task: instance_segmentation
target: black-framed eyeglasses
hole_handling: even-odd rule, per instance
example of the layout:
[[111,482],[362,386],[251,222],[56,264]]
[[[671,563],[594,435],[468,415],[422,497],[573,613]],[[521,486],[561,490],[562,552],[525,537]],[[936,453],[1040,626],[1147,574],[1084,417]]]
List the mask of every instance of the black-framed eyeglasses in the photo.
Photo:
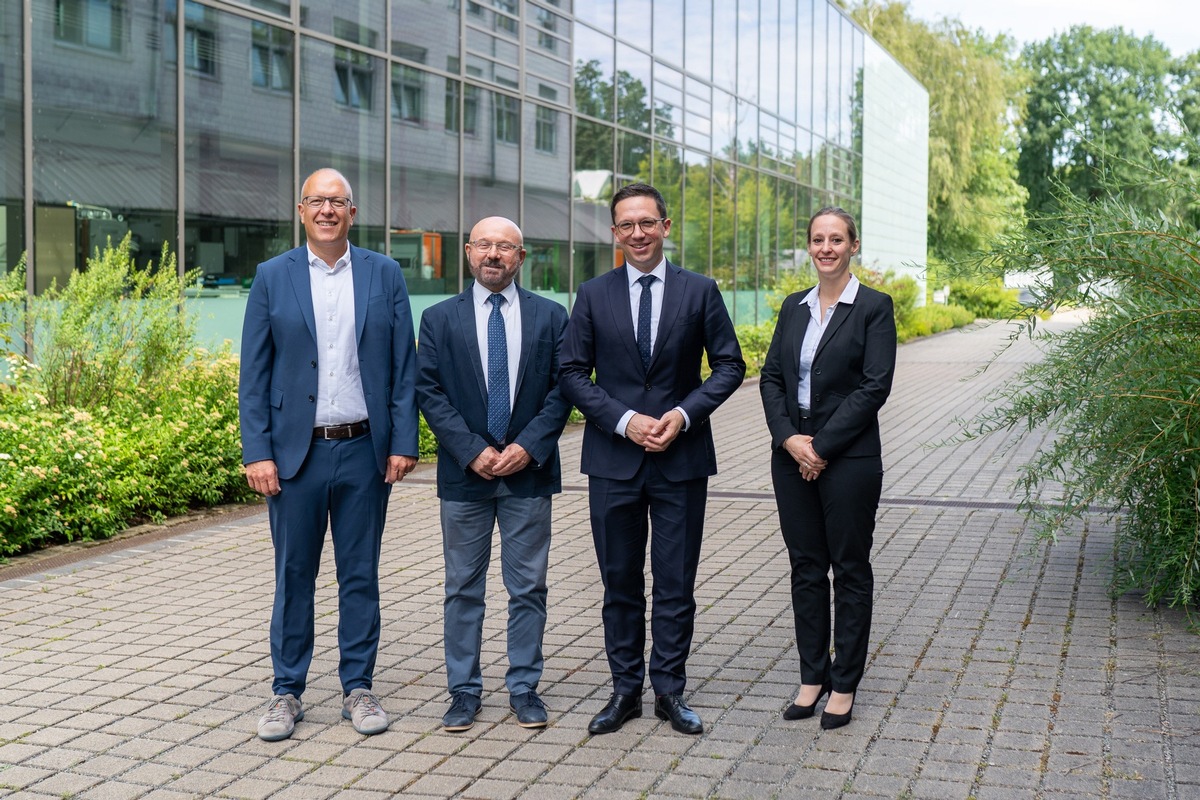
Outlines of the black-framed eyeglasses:
[[487,240],[479,240],[468,243],[472,248],[485,253],[491,251],[493,247],[499,251],[502,255],[509,255],[521,248],[521,245],[508,242],[494,242]]
[[640,220],[636,223],[628,220],[615,225],[616,230],[623,236],[628,236],[634,231],[635,224],[640,228],[643,233],[650,233],[654,232],[660,222],[664,222],[667,218],[648,218]]
[[311,195],[301,198],[301,202],[310,209],[316,210],[322,208],[327,201],[333,209],[341,210],[352,204],[351,198],[339,196],[328,196]]

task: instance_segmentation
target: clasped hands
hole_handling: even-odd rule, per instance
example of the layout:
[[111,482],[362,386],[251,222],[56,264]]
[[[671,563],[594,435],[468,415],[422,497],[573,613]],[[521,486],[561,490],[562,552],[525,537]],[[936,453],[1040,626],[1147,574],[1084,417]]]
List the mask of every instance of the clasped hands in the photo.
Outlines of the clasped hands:
[[659,419],[648,415],[635,413],[628,421],[625,431],[627,438],[641,446],[648,452],[664,452],[679,434],[684,424],[683,415],[677,410],[673,409]]
[[531,457],[521,445],[514,443],[509,443],[502,451],[490,446],[486,448],[470,462],[469,468],[477,474],[488,480],[513,474],[523,469],[532,461]]
[[798,463],[800,472],[803,478],[810,481],[816,479],[820,473],[827,465],[827,461],[818,455],[812,446],[813,437],[809,435],[797,434],[790,437],[784,441],[784,447],[792,458]]

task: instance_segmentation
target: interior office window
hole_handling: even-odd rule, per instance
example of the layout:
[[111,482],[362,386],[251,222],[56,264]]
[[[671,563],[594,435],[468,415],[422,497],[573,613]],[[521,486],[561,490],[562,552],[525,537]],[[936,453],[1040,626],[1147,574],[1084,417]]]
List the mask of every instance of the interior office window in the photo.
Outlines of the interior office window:
[[334,58],[335,75],[334,98],[336,103],[351,108],[368,111],[372,108],[374,77],[371,57],[364,53],[341,46],[336,46]]
[[292,34],[283,29],[259,22],[252,22],[252,49],[251,68],[253,86],[280,91],[290,91],[292,87]]
[[550,154],[554,154],[557,150],[558,112],[545,106],[536,105],[535,147],[538,151]]
[[[462,96],[461,120],[459,100],[463,85],[461,81],[446,78],[445,109],[446,131],[459,132],[474,136],[477,132],[477,126],[480,91],[479,87],[467,85]],[[460,67],[460,60],[450,55],[447,59],[447,71],[458,74]],[[478,77],[482,74],[480,68],[467,65],[467,74]]]
[[492,4],[494,8],[512,15],[512,17],[506,16],[500,13],[494,13],[495,23],[496,30],[504,31],[516,37],[518,30],[518,23],[515,17],[517,13],[516,3],[515,0],[492,0]]
[[547,9],[536,6],[535,11],[535,17],[538,27],[537,46],[550,52],[557,52],[559,39],[553,35],[557,30],[557,23],[558,17]]
[[393,115],[396,119],[419,124],[423,121],[424,95],[424,73],[416,68],[410,66],[397,64],[392,69]]
[[497,141],[514,144],[519,143],[519,113],[520,101],[516,98],[493,92],[495,115],[495,137]]
[[[215,11],[207,7],[194,2],[185,2],[185,19],[183,64],[189,71],[207,76],[215,76],[217,72],[217,39]],[[164,58],[167,63],[174,63],[178,61],[175,35],[176,13],[177,6],[175,0],[167,0],[163,37],[164,47]]]
[[55,37],[57,41],[118,53],[123,50],[124,4],[119,0],[55,0]]

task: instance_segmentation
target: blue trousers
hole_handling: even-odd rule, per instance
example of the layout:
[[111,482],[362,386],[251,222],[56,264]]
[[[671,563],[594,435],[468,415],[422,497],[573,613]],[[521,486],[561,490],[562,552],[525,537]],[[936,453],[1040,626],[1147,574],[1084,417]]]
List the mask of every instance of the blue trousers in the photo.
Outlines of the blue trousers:
[[371,688],[380,634],[380,611],[378,575],[383,527],[390,488],[377,467],[370,435],[343,440],[314,440],[305,464],[293,478],[281,482],[281,493],[267,499],[275,558],[275,597],[270,626],[270,644],[274,672],[273,693],[302,696],[313,652],[315,589],[326,530],[332,534],[338,590],[339,615],[338,636],[340,654],[339,677],[345,694],[357,688]]
[[441,500],[441,516],[445,565],[444,646],[449,692],[465,692],[479,697],[482,693],[480,658],[485,607],[486,581],[491,554],[493,529],[499,523],[502,577],[509,596],[507,635],[508,668],[505,682],[510,695],[536,690],[544,665],[542,645],[547,615],[547,571],[551,532],[551,497],[514,497],[501,480],[497,480],[497,494],[489,499],[469,502]]

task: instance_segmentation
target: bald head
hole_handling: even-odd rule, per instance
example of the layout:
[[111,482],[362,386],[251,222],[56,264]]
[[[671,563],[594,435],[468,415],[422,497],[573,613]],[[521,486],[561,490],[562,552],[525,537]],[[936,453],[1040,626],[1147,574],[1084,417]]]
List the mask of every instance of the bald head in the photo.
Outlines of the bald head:
[[499,292],[513,282],[524,260],[523,236],[519,228],[512,220],[497,215],[479,221],[471,230],[470,240],[466,246],[468,264],[475,280],[490,291]]

